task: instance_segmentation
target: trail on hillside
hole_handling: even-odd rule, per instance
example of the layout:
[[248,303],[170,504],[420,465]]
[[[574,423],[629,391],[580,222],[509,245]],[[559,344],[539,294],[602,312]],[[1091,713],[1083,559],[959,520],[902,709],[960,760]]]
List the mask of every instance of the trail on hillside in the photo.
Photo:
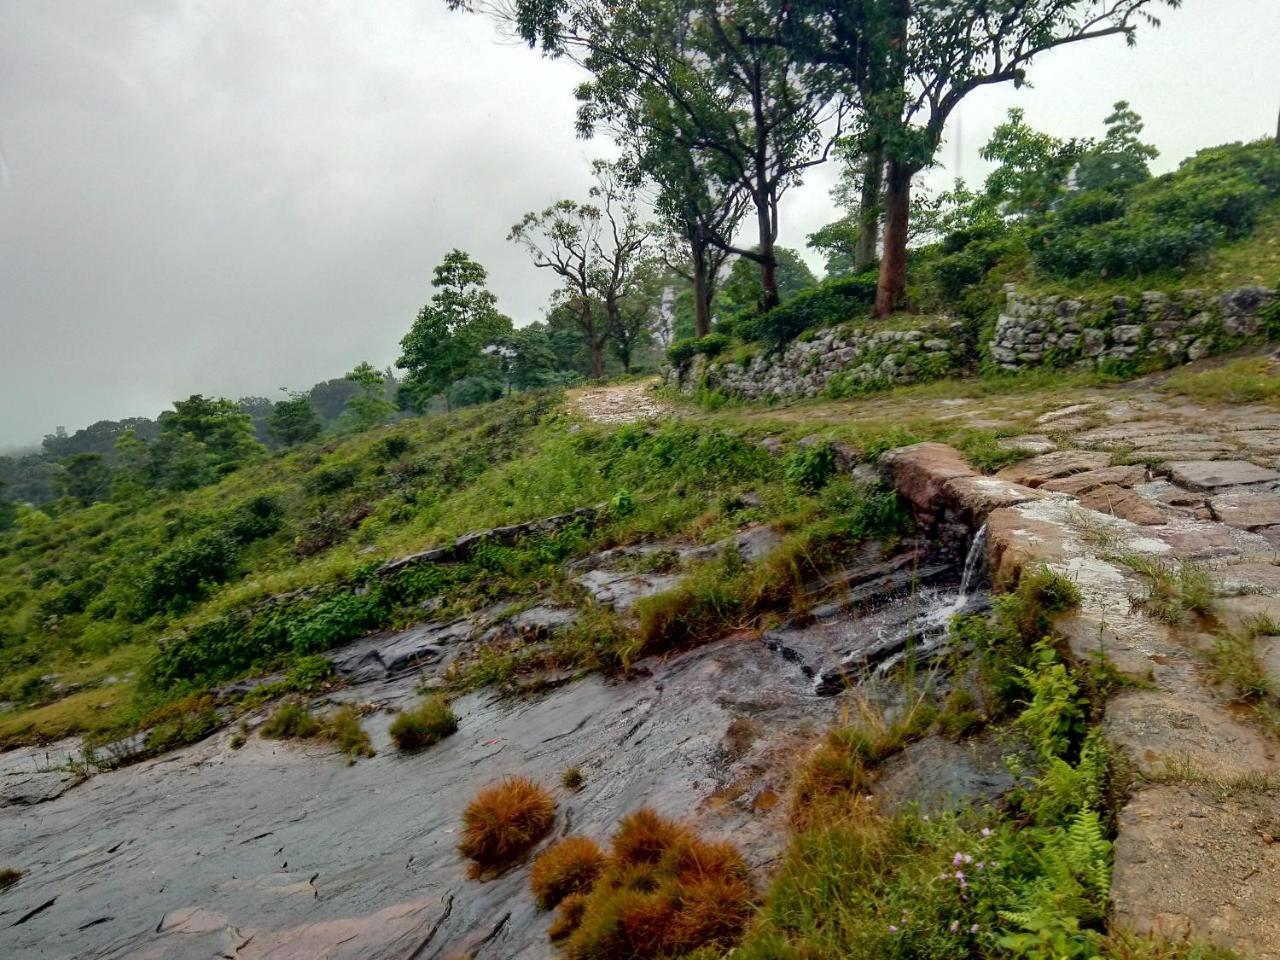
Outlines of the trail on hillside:
[[585,417],[596,422],[612,424],[623,424],[658,418],[670,415],[672,407],[658,398],[651,390],[657,382],[657,377],[643,380],[571,391],[569,396],[572,406]]

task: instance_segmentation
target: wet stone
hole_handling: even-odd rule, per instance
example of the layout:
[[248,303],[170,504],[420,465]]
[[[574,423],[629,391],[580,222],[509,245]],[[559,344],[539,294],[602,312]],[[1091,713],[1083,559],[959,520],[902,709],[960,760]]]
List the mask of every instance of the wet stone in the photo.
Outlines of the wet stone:
[[1131,489],[1110,484],[1095,487],[1079,497],[1082,506],[1142,525],[1158,525],[1166,523],[1168,519],[1154,504]]
[[1145,481],[1147,472],[1145,467],[1136,465],[1106,467],[1046,481],[1039,489],[1050,492],[1058,492],[1079,496],[1103,485],[1112,485],[1120,487],[1132,487]]
[[1013,751],[1009,742],[992,737],[983,737],[959,743],[934,735],[910,745],[883,764],[881,776],[873,791],[891,812],[916,804],[921,813],[934,814],[982,806],[997,799],[1015,785],[1015,779],[1004,759]]

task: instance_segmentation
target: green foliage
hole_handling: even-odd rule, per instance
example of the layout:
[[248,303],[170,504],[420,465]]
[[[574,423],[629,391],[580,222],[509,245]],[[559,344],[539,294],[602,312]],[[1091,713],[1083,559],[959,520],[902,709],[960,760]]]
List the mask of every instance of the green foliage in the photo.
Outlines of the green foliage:
[[315,654],[331,648],[342,642],[357,638],[381,622],[384,610],[380,595],[376,591],[360,595],[349,593],[341,593],[316,605],[300,618],[289,623],[287,627],[288,642],[293,651],[300,655]]
[[79,453],[63,460],[60,464],[62,469],[56,479],[57,486],[62,495],[73,498],[83,507],[109,496],[111,480],[111,470],[102,454],[94,453]]
[[229,578],[235,569],[240,556],[240,549],[235,540],[223,533],[213,533],[181,541],[156,558],[142,578],[140,589],[141,613],[149,614],[164,610],[180,612],[207,594],[217,585]]
[[[759,312],[763,296],[760,267],[748,258],[736,257],[733,261],[727,278],[721,285],[714,307],[717,316],[730,317]],[[777,277],[779,294],[784,303],[803,291],[816,285],[818,280],[797,252],[786,247],[775,247],[774,252],[777,262]]]
[[684,367],[695,355],[703,355],[709,358],[717,356],[729,346],[730,340],[724,333],[712,333],[700,338],[693,338],[676,341],[668,348],[667,355],[668,360],[676,367]]
[[761,315],[738,320],[734,330],[743,340],[760,340],[776,348],[785,345],[807,329],[844,322],[866,315],[875,298],[876,277],[872,272],[825,281],[820,285],[797,294],[779,306]]
[[322,430],[322,424],[314,408],[309,394],[301,392],[289,392],[288,399],[276,403],[267,421],[269,433],[279,446],[288,447],[314,439],[319,436]]
[[322,728],[320,721],[306,709],[300,701],[288,700],[279,705],[269,718],[262,725],[259,732],[262,737],[270,739],[303,739],[317,736]]
[[356,384],[361,390],[348,399],[342,417],[342,423],[345,429],[355,432],[368,430],[385,422],[396,409],[387,398],[387,376],[372,367],[367,361],[360,364],[346,375],[346,379]]
[[1072,744],[1079,740],[1084,731],[1085,717],[1079,705],[1079,689],[1058,656],[1051,643],[1042,639],[1032,649],[1033,667],[1015,665],[1015,669],[1032,696],[1018,719],[1042,757],[1050,758],[1064,756]]
[[983,159],[999,164],[985,182],[985,191],[1007,216],[1044,215],[1065,191],[1068,178],[1088,146],[1077,140],[1066,141],[1032,129],[1025,121],[1025,112],[1019,108],[1011,108],[1005,122],[996,127],[991,138],[980,152]]
[[1025,452],[1016,448],[1008,448],[1000,444],[998,435],[990,430],[965,430],[960,436],[956,444],[972,465],[985,473],[993,473],[1010,464],[1015,463],[1025,458]]
[[1105,120],[1107,126],[1104,138],[1084,153],[1075,171],[1076,184],[1080,190],[1122,190],[1150,179],[1149,162],[1158,156],[1158,149],[1138,139],[1144,127],[1141,117],[1123,100],[1115,103],[1113,111]]
[[796,489],[807,492],[815,492],[825,486],[835,473],[836,465],[835,451],[830,442],[816,442],[803,446],[799,446],[788,455],[784,470],[784,475],[788,483]]
[[1155,618],[1172,625],[1183,625],[1191,614],[1209,614],[1212,610],[1215,592],[1212,576],[1203,566],[1189,562],[1169,562],[1138,553],[1126,553],[1116,558],[1149,581],[1149,590],[1145,597],[1137,598],[1135,602]]
[[1171,393],[1213,403],[1237,404],[1280,400],[1280,377],[1276,373],[1269,357],[1246,357],[1228,361],[1209,369],[1195,371],[1187,369],[1177,370],[1163,382],[1162,389]]
[[[1125,196],[1123,217],[1115,214],[1119,199],[1105,201],[1096,195],[1067,204],[1062,215],[1050,221],[1031,243],[1038,268],[1052,276],[1134,276],[1183,267],[1225,240],[1244,236],[1252,229],[1265,205],[1280,195],[1280,154],[1269,140],[1252,144],[1222,147],[1204,151],[1183,163],[1177,172],[1137,185]],[[1108,154],[1098,161],[1118,176],[1132,180],[1138,167],[1133,145],[1117,153]]]
[[435,744],[456,731],[458,724],[456,716],[443,696],[437,694],[424,699],[416,706],[399,712],[390,725],[389,734],[400,750],[416,750]]

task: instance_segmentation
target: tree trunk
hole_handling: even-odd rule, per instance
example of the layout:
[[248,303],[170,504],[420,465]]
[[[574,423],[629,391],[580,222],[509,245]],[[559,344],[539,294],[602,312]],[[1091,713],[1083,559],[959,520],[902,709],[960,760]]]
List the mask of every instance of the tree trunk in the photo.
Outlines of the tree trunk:
[[760,256],[759,262],[762,288],[760,308],[762,312],[766,312],[781,304],[777,278],[777,266],[775,253],[772,220],[768,203],[757,203],[757,214],[759,237],[758,251]]
[[593,336],[590,340],[591,355],[592,379],[599,380],[603,378],[603,341]]
[[694,243],[692,249],[693,291],[695,323],[695,335],[699,338],[710,334],[711,316],[711,288],[708,275],[709,271],[706,245]]
[[878,318],[888,316],[897,308],[903,299],[906,287],[907,249],[907,234],[909,221],[910,187],[914,171],[899,161],[891,159],[888,164],[885,194],[884,248],[881,259],[874,316]]
[[870,148],[866,156],[859,209],[859,232],[853,255],[854,272],[862,272],[872,265],[876,258],[881,208],[881,195],[883,183],[884,163],[883,145],[877,141]]

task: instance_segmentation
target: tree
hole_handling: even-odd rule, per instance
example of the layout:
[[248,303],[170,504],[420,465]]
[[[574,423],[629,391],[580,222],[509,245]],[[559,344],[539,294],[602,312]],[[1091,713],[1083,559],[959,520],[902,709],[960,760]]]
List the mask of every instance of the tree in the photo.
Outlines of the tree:
[[111,478],[111,470],[103,455],[98,453],[79,453],[66,458],[59,463],[62,468],[57,478],[58,487],[61,494],[73,498],[82,506],[87,506],[108,496]]
[[9,530],[17,523],[18,509],[17,504],[2,494],[6,484],[0,481],[0,534]]
[[196,393],[184,401],[175,401],[173,410],[162,413],[159,418],[160,430],[158,438],[150,447],[153,474],[159,487],[170,490],[191,489],[211,482],[264,452],[264,447],[255,438],[252,418],[241,410],[234,401],[223,398],[206,398]]
[[421,411],[432,396],[444,395],[448,408],[452,407],[449,388],[458,380],[477,373],[486,365],[485,348],[497,343],[512,330],[511,320],[497,310],[495,295],[486,288],[487,271],[464,251],[453,249],[435,269],[432,284],[436,289],[429,304],[423,307],[407,335],[401,340],[402,354],[396,365],[407,371],[406,389],[411,397],[416,397],[415,407]]
[[1119,101],[1114,104],[1113,112],[1105,119],[1106,131],[1103,139],[1082,155],[1075,176],[1077,188],[1081,190],[1108,189],[1124,189],[1150,179],[1149,162],[1158,156],[1158,150],[1152,145],[1142,142],[1139,138],[1144,126],[1140,116],[1132,110],[1128,101]]
[[545,323],[534,323],[525,327],[513,330],[498,347],[499,366],[507,391],[536,389],[558,382],[562,379],[551,333]]
[[314,439],[322,433],[322,424],[312,404],[310,396],[303,392],[286,392],[288,399],[275,403],[273,411],[267,419],[267,429],[276,443],[283,447],[288,447]]
[[592,79],[579,87],[579,131],[589,132],[597,122],[610,122],[615,129],[642,129],[664,157],[679,148],[702,157],[703,170],[729,191],[740,189],[750,200],[756,215],[756,246],[739,246],[730,235],[713,234],[707,241],[759,264],[765,309],[778,303],[775,250],[780,196],[809,168],[826,160],[849,104],[843,96],[832,97],[833,83],[815,77],[827,71],[824,64],[791,56],[786,43],[791,4],[772,0],[685,1],[673,0],[637,0],[621,5],[608,0],[447,0],[451,8],[484,9],[544,52],[574,56],[592,73]]
[[[717,303],[717,316],[730,317],[749,310],[755,311],[760,309],[763,297],[759,274],[748,260],[737,258],[733,263],[728,277],[723,283]],[[784,301],[795,293],[817,284],[818,280],[797,252],[788,248],[777,247],[779,293]]]
[[549,269],[564,281],[559,303],[570,310],[591,354],[591,378],[602,378],[604,347],[611,337],[625,336],[624,306],[640,284],[638,268],[653,235],[653,227],[639,218],[633,193],[610,165],[597,161],[593,167],[597,182],[589,192],[593,202],[559,201],[538,213],[530,212],[511,229],[508,239],[526,248],[538,268]]
[[906,253],[910,220],[912,178],[933,162],[951,113],[971,92],[992,84],[1025,83],[1027,70],[1036,57],[1052,49],[1110,36],[1121,36],[1133,44],[1139,19],[1158,26],[1151,10],[1161,4],[1176,8],[1181,0],[872,0],[835,4],[825,0],[789,1],[792,50],[842,71],[841,88],[858,88],[868,135],[882,143],[886,158],[884,240],[875,314],[885,316],[899,306],[906,289]]
[[1007,217],[1043,216],[1066,192],[1072,171],[1092,144],[1076,139],[1064,140],[1033,129],[1026,123],[1024,110],[1014,107],[1009,112],[1006,121],[995,128],[991,138],[979,153],[983,158],[999,164],[985,181],[985,191]]
[[356,384],[361,390],[348,400],[342,418],[347,429],[356,432],[367,430],[384,423],[395,410],[395,406],[387,399],[387,375],[364,361],[347,374],[345,378]]
[[111,496],[113,500],[126,501],[141,497],[153,487],[155,480],[153,467],[152,452],[147,442],[139,437],[134,430],[128,430],[118,438],[115,444],[115,467],[111,480]]

